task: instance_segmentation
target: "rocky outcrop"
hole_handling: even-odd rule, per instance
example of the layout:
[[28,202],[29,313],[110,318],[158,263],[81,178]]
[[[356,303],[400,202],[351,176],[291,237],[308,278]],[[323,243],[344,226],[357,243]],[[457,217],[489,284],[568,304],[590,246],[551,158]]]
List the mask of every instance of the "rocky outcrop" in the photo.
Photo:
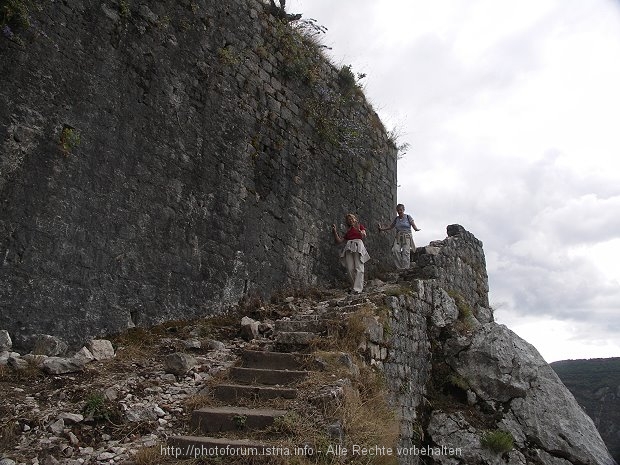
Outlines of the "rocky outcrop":
[[[406,276],[401,276],[401,296],[387,298],[391,317],[389,324],[391,337],[381,343],[389,349],[386,357],[372,362],[385,368],[392,392],[401,414],[401,445],[403,449],[435,452],[431,461],[425,456],[425,463],[455,464],[460,463],[493,464],[497,463],[551,465],[610,465],[614,462],[593,423],[535,348],[504,326],[494,322],[486,293],[488,289],[482,243],[460,226],[453,225],[448,228],[449,237],[418,250],[416,265]],[[418,464],[420,453],[401,458],[401,463]],[[406,285],[412,288],[406,293]]]
[[[561,459],[573,464],[611,464],[612,460],[593,422],[579,406],[572,395],[534,347],[523,340],[503,325],[488,323],[478,327],[466,336],[459,335],[446,341],[444,345],[445,361],[476,396],[476,401],[472,403],[474,407],[493,412],[496,418],[492,427],[509,432],[513,436],[516,450],[525,449],[523,456],[530,459],[537,457],[543,464],[555,464]],[[448,439],[437,429],[429,428],[429,434],[434,438]]]

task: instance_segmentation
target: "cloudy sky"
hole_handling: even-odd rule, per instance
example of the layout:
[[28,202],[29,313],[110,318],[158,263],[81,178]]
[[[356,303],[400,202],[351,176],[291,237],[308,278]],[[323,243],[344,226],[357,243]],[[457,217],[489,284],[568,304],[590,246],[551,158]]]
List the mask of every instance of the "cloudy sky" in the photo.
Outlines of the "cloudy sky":
[[351,65],[354,72],[368,75],[361,80],[367,96],[389,129],[393,129],[410,148],[399,162],[399,201],[405,204],[421,229],[415,242],[420,246],[445,237],[445,225],[459,223],[484,242],[491,291],[490,296],[496,319],[536,346],[547,362],[571,358],[620,357],[620,0],[432,0],[288,0],[287,10],[316,20],[329,29],[322,39],[335,65]]

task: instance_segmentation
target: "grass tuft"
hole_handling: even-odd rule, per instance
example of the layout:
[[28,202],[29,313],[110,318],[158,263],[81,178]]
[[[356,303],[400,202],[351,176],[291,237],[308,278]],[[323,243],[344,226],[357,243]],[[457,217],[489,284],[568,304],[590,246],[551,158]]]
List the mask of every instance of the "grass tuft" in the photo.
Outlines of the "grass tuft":
[[511,434],[507,432],[499,429],[492,431],[486,431],[483,435],[480,441],[481,445],[482,446],[496,453],[501,454],[509,451],[514,448],[514,440]]

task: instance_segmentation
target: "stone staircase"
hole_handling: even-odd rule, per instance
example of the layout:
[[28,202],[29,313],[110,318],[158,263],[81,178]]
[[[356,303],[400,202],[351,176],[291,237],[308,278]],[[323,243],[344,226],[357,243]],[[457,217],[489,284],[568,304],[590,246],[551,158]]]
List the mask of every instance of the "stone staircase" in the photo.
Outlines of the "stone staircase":
[[210,394],[216,406],[200,408],[192,413],[190,424],[191,435],[170,437],[168,444],[179,458],[249,454],[265,455],[265,449],[277,447],[278,436],[271,427],[290,411],[285,407],[293,402],[304,402],[308,399],[299,399],[299,384],[306,380],[312,370],[321,369],[310,353],[318,342],[334,336],[338,325],[347,314],[356,311],[367,301],[368,295],[333,299],[322,303],[307,311],[295,314],[275,321],[272,339],[265,345],[264,350],[243,350],[239,366],[232,367],[228,373],[228,378],[212,388]]
[[214,386],[210,392],[214,405],[196,410],[191,414],[190,427],[191,435],[170,437],[168,442],[179,459],[209,455],[238,455],[250,451],[256,455],[265,455],[265,449],[278,447],[277,442],[280,438],[274,425],[289,413],[292,403],[304,402],[308,399],[299,399],[299,384],[308,378],[312,370],[322,368],[309,354],[317,344],[336,335],[338,325],[348,313],[354,312],[367,303],[370,294],[359,296],[347,296],[324,302],[311,309],[275,321],[273,337],[265,344],[264,350],[245,350],[241,353],[239,366],[230,368],[227,379]]
[[[298,389],[294,386],[305,379],[309,372],[304,368],[307,356],[295,353],[245,350],[241,356],[241,366],[233,367],[229,370],[228,380],[214,387],[211,394],[220,406],[209,406],[194,411],[191,416],[190,429],[194,435],[173,437],[168,441],[169,445],[182,453],[178,458],[198,457],[208,455],[235,455],[246,454],[263,455],[265,450],[275,446],[267,440],[263,441],[238,437],[240,434],[261,431],[273,426],[277,419],[287,414],[287,410],[262,406],[273,399],[292,400],[298,398]],[[242,406],[249,403],[257,407]]]
[[[230,369],[226,380],[213,387],[210,393],[216,405],[197,409],[191,414],[190,429],[192,435],[171,437],[168,442],[178,459],[214,455],[224,456],[246,454],[265,455],[265,449],[277,447],[274,436],[269,430],[279,418],[284,417],[290,410],[270,407],[270,402],[285,406],[297,400],[299,396],[298,384],[307,379],[313,364],[310,352],[316,339],[326,336],[333,318],[341,316],[342,309],[337,308],[338,315],[319,307],[308,314],[301,314],[275,321],[273,339],[269,341],[264,350],[245,350],[241,353],[239,365]],[[246,435],[253,438],[238,437]]]

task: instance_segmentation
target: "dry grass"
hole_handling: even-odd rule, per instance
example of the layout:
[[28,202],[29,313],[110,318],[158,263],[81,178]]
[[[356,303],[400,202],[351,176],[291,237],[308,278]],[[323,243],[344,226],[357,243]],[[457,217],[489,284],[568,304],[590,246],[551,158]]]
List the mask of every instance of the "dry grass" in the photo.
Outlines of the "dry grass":
[[45,378],[46,376],[39,366],[33,361],[29,360],[25,368],[19,369],[13,369],[7,366],[0,366],[0,382],[15,382],[17,383],[32,382],[38,379]]
[[312,342],[314,351],[338,351],[351,353],[353,354],[358,353],[359,346],[366,340],[368,318],[374,318],[375,314],[369,306],[365,306],[360,309],[339,319],[333,319],[328,322],[328,332],[327,337],[321,337]]
[[[399,436],[399,423],[394,411],[387,403],[385,391],[376,392],[374,396],[370,397],[361,394],[357,388],[345,387],[343,401],[336,414],[342,418],[342,424],[345,434],[345,443],[351,447],[355,444],[367,448],[388,448],[395,449]],[[372,464],[396,464],[396,457],[387,455],[376,457]]]
[[0,450],[6,451],[12,449],[17,443],[18,438],[20,433],[18,425],[15,418],[3,418],[0,427]]
[[[386,313],[379,310],[379,314],[369,305],[340,319],[334,319],[330,325],[335,330],[327,337],[315,342],[317,348],[308,359],[307,369],[311,370],[308,378],[297,385],[299,396],[296,400],[279,399],[261,400],[240,398],[236,404],[241,406],[263,408],[269,407],[289,411],[286,415],[280,418],[270,427],[258,432],[225,433],[227,437],[241,435],[261,440],[276,440],[278,444],[291,450],[305,444],[324,453],[310,456],[268,457],[252,458],[259,461],[248,462],[248,457],[236,463],[232,457],[216,459],[204,459],[200,463],[213,463],[286,465],[327,465],[339,463],[368,463],[384,465],[396,463],[397,457],[388,455],[369,457],[353,457],[350,453],[345,457],[325,453],[331,447],[340,444],[340,438],[329,437],[329,425],[338,424],[343,435],[343,445],[351,451],[354,444],[366,448],[388,448],[395,449],[399,435],[399,422],[394,410],[389,405],[387,387],[382,373],[367,366],[357,350],[367,335],[367,323],[369,318],[383,320]],[[205,406],[222,404],[210,395],[190,397],[185,404],[188,411]],[[317,394],[326,386],[333,386],[341,394],[322,402]],[[225,375],[210,380],[208,384],[213,387],[227,380]]]
[[185,411],[190,412],[206,407],[216,405],[216,403],[213,397],[207,394],[198,394],[188,397],[183,403]]
[[[345,442],[350,445],[355,444],[369,447],[382,446],[394,449],[399,436],[399,421],[394,410],[388,403],[388,392],[383,373],[368,367],[359,355],[360,344],[366,340],[369,320],[372,319],[380,323],[386,319],[386,309],[381,307],[378,311],[366,305],[359,310],[333,322],[331,334],[322,340],[313,354],[315,360],[321,360],[323,371],[315,372],[299,387],[306,394],[319,391],[321,387],[339,384],[343,389],[341,398],[332,400],[328,405],[323,405],[323,413],[328,422],[340,421],[345,435]],[[372,463],[395,463],[395,458],[391,456],[375,457]],[[318,444],[324,439],[324,434],[320,434],[315,438]],[[309,437],[309,432],[298,431],[302,436]],[[300,420],[294,423],[299,428]],[[349,366],[352,359],[354,366]]]

